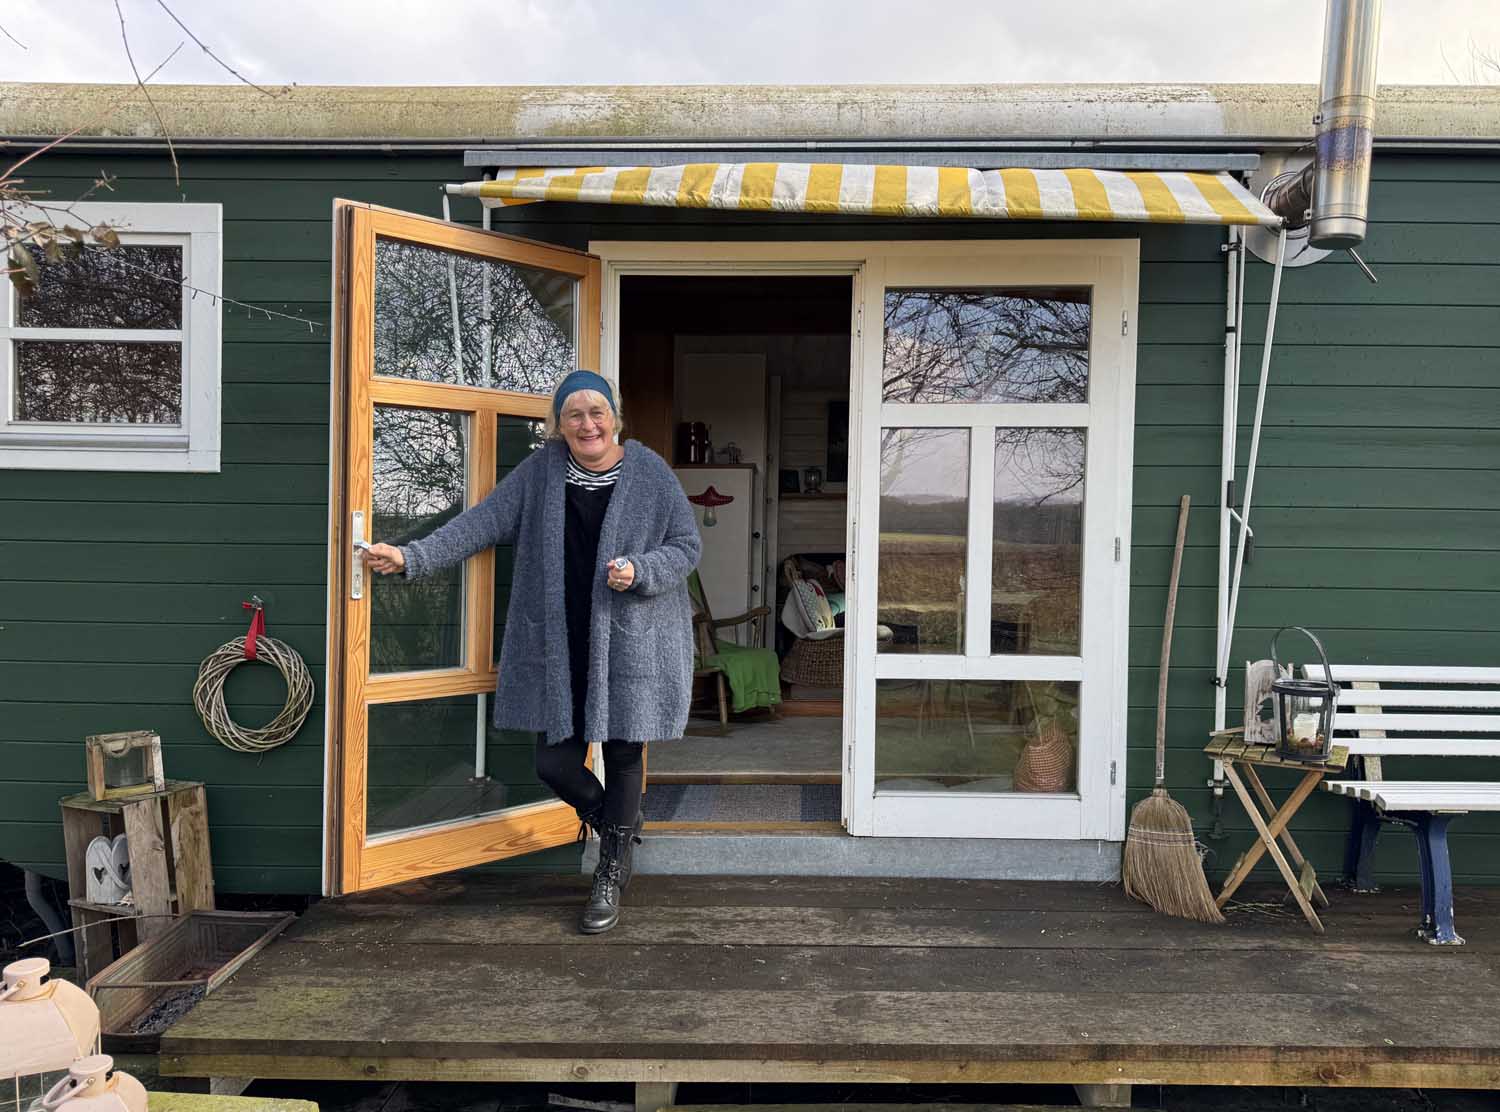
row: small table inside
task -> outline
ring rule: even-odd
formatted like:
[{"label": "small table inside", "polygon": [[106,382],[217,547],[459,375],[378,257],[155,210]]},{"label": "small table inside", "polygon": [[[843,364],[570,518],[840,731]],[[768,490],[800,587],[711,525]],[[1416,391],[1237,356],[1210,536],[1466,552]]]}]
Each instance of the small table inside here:
[{"label": "small table inside", "polygon": [[[1304,858],[1287,828],[1292,818],[1326,775],[1343,773],[1348,759],[1348,748],[1334,745],[1330,758],[1323,762],[1302,761],[1280,756],[1275,745],[1247,744],[1240,728],[1213,733],[1204,753],[1222,764],[1226,775],[1258,833],[1258,840],[1236,862],[1215,902],[1221,909],[1246,879],[1261,856],[1268,851],[1311,927],[1319,934],[1325,931],[1313,905],[1329,906],[1311,863]],[[1281,768],[1302,772],[1302,779],[1278,808],[1256,772],[1259,767]]]}]

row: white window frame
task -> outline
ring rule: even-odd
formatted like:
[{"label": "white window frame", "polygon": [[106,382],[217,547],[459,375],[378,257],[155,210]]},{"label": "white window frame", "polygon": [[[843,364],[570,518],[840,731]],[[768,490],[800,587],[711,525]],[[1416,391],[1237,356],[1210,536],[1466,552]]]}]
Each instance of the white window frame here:
[{"label": "white window frame", "polygon": [[[851,552],[844,702],[843,819],[849,834],[868,836],[1123,840],[1125,831],[1129,587],[1140,240],[1134,238],[1100,239],[762,242],[590,241],[587,250],[603,259],[602,372],[618,382],[621,279],[636,275],[848,275],[853,282],[849,512],[846,551]],[[1092,350],[1089,414],[1088,478],[1095,503],[1086,513],[1086,613],[1091,694],[1079,792],[1058,796],[875,792],[873,711],[877,676],[931,668],[934,675],[958,672],[975,679],[1010,678],[1082,678],[1079,667],[1043,657],[927,658],[875,653],[875,593],[878,565],[878,452],[884,287],[891,284],[1028,285],[1046,280],[1106,287],[1111,294],[1096,303],[1094,342],[1112,350]],[[894,424],[913,424],[916,417],[948,425],[1076,424],[1054,406],[966,407],[952,404],[920,414],[911,406]],[[983,517],[970,525],[989,544]],[[987,630],[989,614],[980,605],[984,619],[965,628]]]},{"label": "white window frame", "polygon": [[[9,281],[0,299],[0,469],[24,469],[162,472],[218,472],[221,465],[221,301],[216,297],[184,292],[182,329],[155,330],[131,329],[25,328],[15,326],[17,294]],[[178,425],[63,422],[22,422],[14,420],[16,375],[13,340],[38,340],[134,342],[181,342],[183,378],[182,418]],[[173,244],[182,246],[185,286],[215,293],[222,291],[222,205],[198,203],[127,203],[83,202],[71,206],[69,222],[94,228],[104,223],[115,229],[123,245]],[[45,219],[40,211],[30,218]]]},{"label": "white window frame", "polygon": [[[1013,242],[984,251],[971,244],[944,257],[886,256],[872,272],[866,291],[865,319],[882,323],[886,288],[925,287],[1088,286],[1092,291],[1089,397],[1084,404],[892,404],[881,400],[882,324],[873,325],[863,354],[864,395],[872,401],[861,409],[858,434],[868,468],[879,468],[879,435],[883,427],[946,427],[970,431],[969,516],[964,652],[952,655],[878,654],[875,642],[880,529],[878,484],[866,473],[855,510],[865,589],[857,594],[852,655],[862,694],[855,712],[851,832],[885,836],[1120,840],[1124,837],[1130,528],[1132,492],[1136,330],[1125,325],[1137,317],[1139,240]],[[876,687],[880,679],[1031,680],[1081,683],[1076,791],[1064,793],[926,792],[878,789],[875,779]],[[995,429],[1026,426],[1086,429],[1081,645],[1078,656],[992,655],[989,642]]]}]

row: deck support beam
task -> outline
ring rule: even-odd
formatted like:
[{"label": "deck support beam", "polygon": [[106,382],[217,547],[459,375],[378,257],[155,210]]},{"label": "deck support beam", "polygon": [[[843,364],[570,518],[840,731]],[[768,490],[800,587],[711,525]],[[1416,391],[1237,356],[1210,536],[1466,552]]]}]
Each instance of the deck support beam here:
[{"label": "deck support beam", "polygon": [[635,1086],[635,1112],[657,1112],[661,1109],[675,1105],[678,1085],[677,1081],[636,1081]]},{"label": "deck support beam", "polygon": [[1132,1086],[1128,1084],[1077,1084],[1073,1086],[1081,1106],[1105,1108],[1130,1107],[1132,1098]]}]

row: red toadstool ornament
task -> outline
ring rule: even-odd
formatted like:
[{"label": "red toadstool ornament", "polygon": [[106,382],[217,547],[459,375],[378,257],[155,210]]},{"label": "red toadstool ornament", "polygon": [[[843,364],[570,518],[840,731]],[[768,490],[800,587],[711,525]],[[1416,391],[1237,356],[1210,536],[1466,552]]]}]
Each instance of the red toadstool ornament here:
[{"label": "red toadstool ornament", "polygon": [[717,491],[715,487],[711,485],[699,495],[687,497],[690,503],[703,507],[703,527],[710,527],[716,524],[716,508],[733,502],[733,496],[724,495]]}]

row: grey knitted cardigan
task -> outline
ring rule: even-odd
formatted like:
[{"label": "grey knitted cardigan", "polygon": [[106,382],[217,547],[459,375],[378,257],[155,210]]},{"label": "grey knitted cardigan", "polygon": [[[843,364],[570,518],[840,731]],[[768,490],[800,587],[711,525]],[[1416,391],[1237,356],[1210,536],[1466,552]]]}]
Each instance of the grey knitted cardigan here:
[{"label": "grey knitted cardigan", "polygon": [[[699,561],[701,543],[694,515],[678,478],[657,454],[633,439],[625,444],[622,467],[601,528],[598,567],[593,587],[588,691],[584,731],[588,741],[614,739],[643,742],[682,737],[686,725],[693,672],[692,610],[685,579]],[[564,601],[565,442],[553,439],[521,463],[483,500],[424,538],[402,546],[407,578],[418,578],[458,564],[474,554],[500,544],[515,544],[515,563],[498,674],[495,727],[546,733],[550,745],[572,734],[572,701]],[[635,584],[626,592],[609,589],[603,562],[616,556],[626,556],[635,566]]]}]

